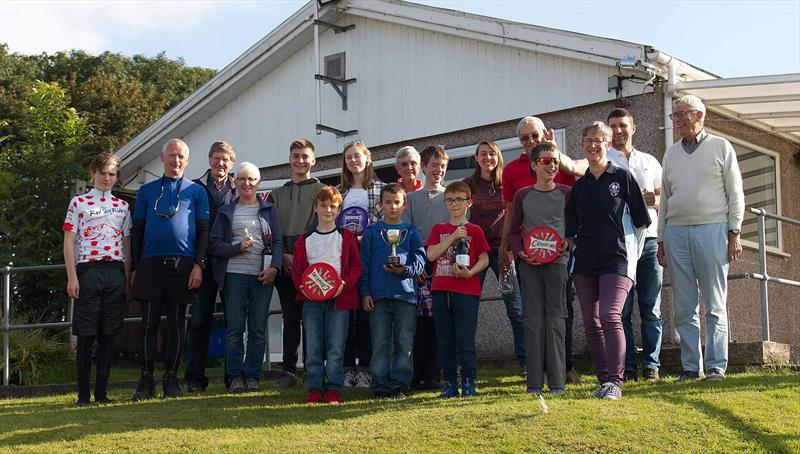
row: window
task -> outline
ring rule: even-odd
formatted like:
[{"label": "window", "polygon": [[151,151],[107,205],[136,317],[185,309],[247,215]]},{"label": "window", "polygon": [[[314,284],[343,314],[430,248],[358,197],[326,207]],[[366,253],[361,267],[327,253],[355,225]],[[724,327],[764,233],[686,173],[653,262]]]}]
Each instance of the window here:
[{"label": "window", "polygon": [[[779,154],[731,137],[725,136],[733,145],[741,172],[745,197],[745,204],[747,208],[763,209],[769,213],[780,214],[780,199]],[[758,245],[758,231],[757,216],[745,211],[741,240]],[[779,221],[767,218],[765,222],[766,244],[768,248],[778,250],[782,248]]]}]

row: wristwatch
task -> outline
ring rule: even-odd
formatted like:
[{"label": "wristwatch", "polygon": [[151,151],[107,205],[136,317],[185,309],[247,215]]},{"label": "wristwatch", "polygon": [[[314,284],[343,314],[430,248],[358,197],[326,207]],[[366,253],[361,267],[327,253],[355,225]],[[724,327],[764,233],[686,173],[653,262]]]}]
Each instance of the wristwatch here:
[{"label": "wristwatch", "polygon": [[206,259],[204,258],[200,259],[195,259],[195,263],[194,264],[199,266],[202,270],[205,270],[206,266]]},{"label": "wristwatch", "polygon": [[731,234],[739,236],[741,234],[741,230],[739,229],[729,229],[728,233]]}]

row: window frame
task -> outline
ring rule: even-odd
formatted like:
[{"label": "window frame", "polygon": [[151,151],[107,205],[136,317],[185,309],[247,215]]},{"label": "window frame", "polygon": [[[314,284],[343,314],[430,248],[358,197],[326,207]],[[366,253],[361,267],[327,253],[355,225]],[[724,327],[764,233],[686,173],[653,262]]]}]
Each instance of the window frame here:
[{"label": "window frame", "polygon": [[[710,133],[726,139],[731,142],[750,149],[756,152],[761,153],[774,158],[776,194],[777,215],[782,215],[782,211],[781,162],[781,154],[767,148],[737,137],[727,134],[706,126],[704,129]],[[782,222],[777,221],[777,231],[778,247],[766,244],[766,251],[781,256],[791,257],[785,250],[784,247]],[[750,249],[759,250],[758,242],[742,239],[741,240],[742,246]]]}]

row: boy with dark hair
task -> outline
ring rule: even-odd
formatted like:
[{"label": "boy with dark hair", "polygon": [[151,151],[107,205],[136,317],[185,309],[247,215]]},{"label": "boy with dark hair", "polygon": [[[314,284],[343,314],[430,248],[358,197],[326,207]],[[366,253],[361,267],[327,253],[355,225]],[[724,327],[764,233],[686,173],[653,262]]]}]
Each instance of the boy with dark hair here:
[{"label": "boy with dark hair", "polygon": [[[403,221],[416,226],[422,241],[426,241],[434,225],[445,222],[450,218],[444,203],[444,188],[443,183],[449,159],[443,145],[431,145],[422,150],[421,157],[421,167],[426,179],[424,187],[420,190],[407,194],[407,206],[403,214]],[[412,386],[420,386],[424,389],[439,389],[440,370],[437,361],[437,353],[430,287],[430,263],[426,263],[426,270],[417,277],[418,291],[417,327],[414,342],[414,375],[412,381]]]},{"label": "boy with dark hair", "polygon": [[97,338],[95,403],[108,403],[107,386],[111,365],[113,336],[122,332],[122,324],[125,307],[125,287],[130,274],[130,240],[131,218],[128,204],[110,192],[117,179],[120,161],[113,154],[101,153],[93,158],[89,169],[94,186],[88,193],[75,197],[71,200],[63,226],[64,236],[63,251],[68,280],[67,291],[69,297],[75,300],[72,329],[77,338],[76,363],[78,386],[78,397],[75,406],[85,406],[90,404],[90,381],[92,349]]},{"label": "boy with dark hair", "polygon": [[542,393],[545,369],[550,393],[559,394],[564,392],[566,376],[565,354],[566,306],[567,259],[568,241],[564,240],[558,246],[559,256],[551,263],[543,264],[534,260],[523,247],[523,237],[536,227],[549,226],[563,238],[565,225],[564,211],[570,190],[569,186],[557,184],[554,180],[559,168],[559,150],[553,142],[542,142],[533,149],[530,157],[532,170],[536,175],[537,180],[535,184],[516,192],[512,206],[508,243],[515,256],[520,260],[519,271],[523,286],[524,319],[526,345],[527,379],[527,392],[537,394]]},{"label": "boy with dark hair", "polygon": [[[319,222],[317,226],[296,240],[292,275],[297,291],[297,303],[302,302],[302,317],[305,329],[306,349],[305,371],[309,392],[306,403],[320,403],[324,401],[331,404],[341,403],[341,390],[344,384],[343,360],[349,321],[349,310],[357,308],[359,301],[358,281],[363,269],[359,255],[356,237],[350,230],[336,227],[336,220],[341,208],[342,196],[334,187],[325,186],[314,196],[313,205]],[[336,292],[329,300],[315,301],[310,298],[303,286],[303,275],[309,264],[326,263],[335,269],[340,279]]]},{"label": "boy with dark hair", "polygon": [[311,176],[311,170],[315,163],[314,145],[306,138],[298,138],[291,143],[289,153],[289,162],[292,173],[291,180],[270,192],[267,200],[278,206],[284,249],[282,271],[275,280],[275,287],[278,292],[281,306],[283,322],[283,353],[282,372],[273,387],[283,389],[293,386],[297,383],[296,368],[301,337],[301,305],[295,303],[297,293],[292,278],[292,266],[294,258],[294,247],[296,240],[304,234],[316,224],[314,208],[314,199],[319,190],[326,186]]},{"label": "boy with dark hair", "polygon": [[412,352],[416,327],[416,295],[414,279],[424,271],[425,260],[422,242],[414,225],[402,222],[402,216],[406,203],[406,193],[398,183],[391,183],[381,189],[380,198],[383,220],[370,225],[365,232],[361,241],[360,254],[364,270],[359,281],[363,309],[369,313],[372,347],[371,371],[373,379],[371,389],[376,398],[392,397],[396,399],[404,399],[409,392],[413,373]]},{"label": "boy with dark hair", "polygon": [[472,204],[470,187],[461,180],[448,185],[445,191],[445,200],[450,217],[449,223],[435,224],[426,242],[428,260],[434,261],[432,284],[433,312],[439,359],[442,365],[445,383],[440,398],[451,398],[459,395],[456,383],[457,363],[461,365],[462,395],[467,397],[476,395],[475,382],[477,368],[476,364],[475,341],[481,285],[478,274],[488,266],[490,248],[480,227],[467,222],[467,210]]}]

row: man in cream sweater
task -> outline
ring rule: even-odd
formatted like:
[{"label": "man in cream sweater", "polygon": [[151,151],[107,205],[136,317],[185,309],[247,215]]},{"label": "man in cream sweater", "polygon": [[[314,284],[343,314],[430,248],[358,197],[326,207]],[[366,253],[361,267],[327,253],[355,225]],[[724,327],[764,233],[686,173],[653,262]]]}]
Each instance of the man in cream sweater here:
[{"label": "man in cream sweater", "polygon": [[673,101],[672,122],[682,139],[669,147],[663,158],[662,188],[658,227],[658,259],[660,264],[669,268],[671,274],[676,328],[680,336],[682,369],[681,380],[699,379],[703,367],[698,310],[700,292],[704,297],[706,330],[705,349],[705,376],[707,380],[724,380],[728,357],[728,325],[726,307],[728,265],[739,257],[742,251],[740,236],[745,204],[741,175],[733,146],[725,139],[708,133],[704,129],[706,110],[701,100],[689,94]]}]

